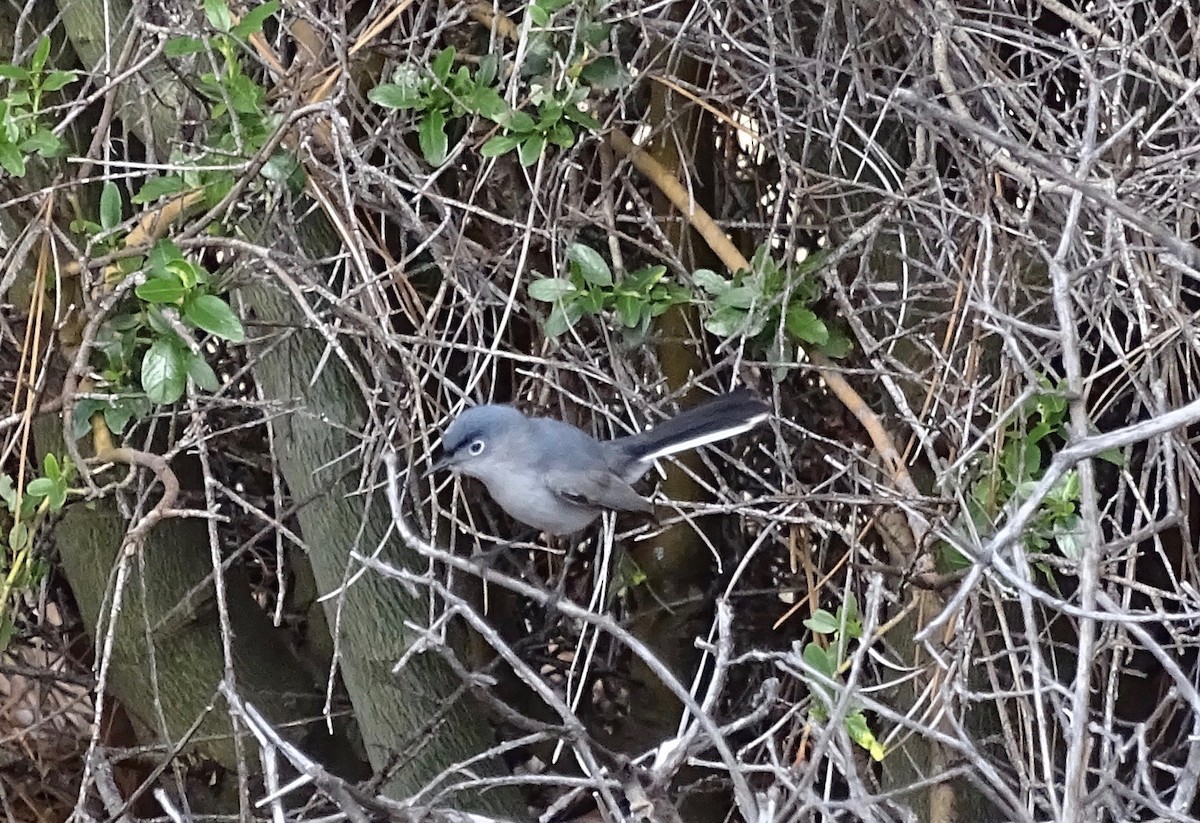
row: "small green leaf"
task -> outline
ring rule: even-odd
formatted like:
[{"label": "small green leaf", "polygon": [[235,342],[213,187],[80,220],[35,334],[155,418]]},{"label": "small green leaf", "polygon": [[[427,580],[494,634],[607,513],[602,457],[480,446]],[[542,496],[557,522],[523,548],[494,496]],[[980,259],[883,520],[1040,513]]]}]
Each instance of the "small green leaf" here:
[{"label": "small green leaf", "polygon": [[584,309],[579,301],[558,302],[554,307],[544,326],[544,332],[547,337],[556,337],[564,333],[572,327],[584,315]]},{"label": "small green leaf", "polygon": [[377,86],[369,91],[367,96],[370,101],[386,108],[401,110],[414,108],[421,101],[422,97],[418,90],[413,87],[389,83],[385,83]]},{"label": "small green leaf", "polygon": [[104,405],[102,412],[107,427],[114,434],[122,434],[135,414],[135,409],[132,403],[125,401]]},{"label": "small green leaf", "polygon": [[854,743],[869,752],[873,760],[878,762],[885,758],[885,751],[881,743],[876,739],[869,726],[865,717],[861,711],[856,711],[846,716],[844,722],[848,735]]},{"label": "small green leaf", "polygon": [[201,355],[188,352],[187,371],[188,375],[198,387],[207,392],[217,392],[222,385],[213,369]]},{"label": "small green leaf", "polygon": [[704,327],[711,333],[720,337],[731,337],[739,333],[747,324],[747,313],[743,310],[726,306],[716,310],[705,320]]},{"label": "small green leaf", "polygon": [[615,306],[618,317],[626,328],[636,328],[641,322],[644,304],[637,295],[622,295],[616,298]]},{"label": "small green leaf", "polygon": [[820,634],[832,634],[838,630],[838,622],[836,617],[825,609],[819,609],[813,616],[803,621],[803,625],[815,633]]},{"label": "small green leaf", "polygon": [[39,477],[27,483],[26,494],[30,497],[40,499],[48,496],[53,492],[54,486],[54,481],[46,477]]},{"label": "small green leaf", "polygon": [[591,130],[596,131],[602,129],[602,124],[593,116],[587,112],[574,106],[569,106],[564,113],[566,119]]},{"label": "small green leaf", "polygon": [[162,274],[176,276],[180,281],[185,289],[189,291],[199,285],[208,281],[208,274],[204,269],[187,259],[177,259],[168,261],[162,270]]},{"label": "small green leaf", "polygon": [[182,395],[186,385],[186,369],[183,361],[184,352],[180,346],[166,339],[158,339],[150,347],[143,358],[141,379],[143,389],[150,400],[155,403],[164,404],[175,403]]},{"label": "small green leaf", "polygon": [[63,145],[62,140],[55,135],[50,130],[40,126],[34,133],[22,141],[19,149],[26,154],[34,152],[44,158],[58,157],[62,153]]},{"label": "small green leaf", "polygon": [[585,65],[580,74],[580,79],[591,87],[603,90],[614,90],[628,85],[632,78],[623,65],[613,56],[602,56]]},{"label": "small green leaf", "polygon": [[205,50],[205,44],[203,40],[197,38],[186,36],[180,36],[168,39],[164,45],[164,54],[169,58],[176,58],[199,52]]},{"label": "small green leaf", "polygon": [[280,0],[268,0],[268,1],[250,10],[237,25],[232,28],[231,33],[236,37],[245,39],[254,34],[260,33],[266,20],[277,12],[280,8]]},{"label": "small green leaf", "polygon": [[699,269],[692,273],[692,279],[693,283],[711,295],[718,296],[728,290],[731,286],[730,282],[723,277],[712,270],[704,269]]},{"label": "small green leaf", "polygon": [[418,142],[423,155],[427,162],[434,167],[439,167],[445,162],[448,152],[448,140],[445,130],[445,114],[439,110],[432,110],[427,113],[420,124],[418,132]]},{"label": "small green leaf", "polygon": [[610,268],[601,255],[589,246],[579,243],[572,243],[567,250],[567,258],[586,283],[600,286],[609,287],[613,285],[613,278]]},{"label": "small green leaf", "polygon": [[210,25],[220,32],[228,32],[232,26],[232,17],[227,0],[204,0],[204,11]]},{"label": "small green leaf", "polygon": [[155,272],[164,272],[168,270],[168,264],[173,261],[185,259],[182,252],[172,241],[166,239],[158,241],[151,249],[147,257],[147,265],[149,270]]},{"label": "small green leaf", "polygon": [[848,336],[835,329],[831,329],[829,334],[829,338],[825,344],[819,347],[821,352],[826,356],[833,359],[840,359],[846,357],[853,349],[853,344]]},{"label": "small green leaf", "polygon": [[0,79],[5,79],[21,81],[27,80],[30,76],[30,72],[27,68],[7,63],[4,63],[0,65]]},{"label": "small green leaf", "polygon": [[44,457],[43,462],[43,475],[51,480],[56,481],[63,477],[63,472],[57,458],[52,452],[48,452]]},{"label": "small green leaf", "polygon": [[47,37],[42,37],[39,41],[31,58],[30,67],[31,73],[36,74],[40,73],[43,69],[49,56],[51,45],[51,40]]},{"label": "small green leaf", "polygon": [[546,142],[545,137],[540,134],[533,134],[524,139],[521,143],[518,150],[518,155],[521,165],[527,167],[536,163],[542,154]]},{"label": "small green leaf", "polygon": [[13,177],[21,178],[26,174],[25,158],[18,147],[7,141],[0,140],[0,166]]},{"label": "small green leaf", "polygon": [[476,87],[469,95],[467,101],[474,112],[494,122],[501,123],[508,111],[508,104],[504,99],[495,89],[484,86]]},{"label": "small green leaf", "polygon": [[813,669],[831,680],[835,679],[837,671],[838,662],[830,657],[827,651],[816,643],[810,643],[805,646],[802,655],[804,661]]},{"label": "small green leaf", "polygon": [[102,229],[110,230],[121,222],[122,198],[120,190],[117,184],[111,180],[105,182],[101,191],[99,218]]},{"label": "small green leaf", "polygon": [[740,309],[749,309],[756,301],[760,295],[759,289],[752,286],[739,286],[729,288],[717,295],[716,302],[717,306],[728,306]]},{"label": "small green leaf", "polygon": [[183,284],[178,277],[173,274],[153,276],[135,288],[135,294],[141,299],[149,303],[160,304],[174,304],[181,300],[187,292]]},{"label": "small green leaf", "polygon": [[546,26],[549,21],[549,13],[535,2],[528,7],[527,13],[535,26],[542,27]]},{"label": "small green leaf", "polygon": [[490,53],[479,58],[478,66],[475,77],[475,82],[481,86],[490,86],[497,76],[499,63],[498,58],[495,54]]},{"label": "small green leaf", "polygon": [[448,81],[453,64],[455,55],[455,47],[449,46],[436,55],[432,63],[431,68],[433,75],[444,84]]},{"label": "small green leaf", "polygon": [[554,302],[576,292],[577,288],[570,280],[559,278],[549,278],[534,281],[528,285],[528,293],[531,298],[542,302]]},{"label": "small green leaf", "polygon": [[817,317],[815,313],[801,305],[793,304],[788,306],[785,318],[785,326],[788,332],[800,340],[820,346],[828,342],[829,338],[829,332],[824,322]]},{"label": "small green leaf", "polygon": [[485,157],[494,157],[506,154],[518,146],[520,142],[520,138],[505,134],[497,134],[484,143],[480,150],[481,155]]},{"label": "small green leaf", "polygon": [[537,124],[530,115],[523,111],[513,111],[507,118],[506,128],[512,133],[521,135],[519,139],[522,139],[530,133],[535,131]]},{"label": "small green leaf", "polygon": [[182,177],[175,175],[150,178],[131,199],[132,204],[139,205],[153,202],[164,196],[177,194],[184,189],[185,185]]},{"label": "small green leaf", "polygon": [[184,317],[196,326],[217,336],[234,343],[244,342],[245,336],[243,327],[227,302],[214,295],[193,293],[185,301],[183,307]]},{"label": "small green leaf", "polygon": [[77,74],[73,71],[55,70],[50,72],[42,83],[41,88],[43,92],[55,92],[60,90],[69,84],[75,81]]},{"label": "small green leaf", "polygon": [[8,538],[10,550],[15,553],[20,551],[28,545],[30,536],[28,528],[24,522],[19,520],[11,527]]}]

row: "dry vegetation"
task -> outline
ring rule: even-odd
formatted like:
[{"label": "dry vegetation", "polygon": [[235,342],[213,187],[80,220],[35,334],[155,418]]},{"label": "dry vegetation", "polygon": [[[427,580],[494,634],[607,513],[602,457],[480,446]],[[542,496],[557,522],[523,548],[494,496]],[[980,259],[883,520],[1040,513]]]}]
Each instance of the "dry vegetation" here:
[{"label": "dry vegetation", "polygon": [[[248,819],[475,820],[511,818],[700,821],[1192,820],[1200,807],[1196,425],[1200,244],[1200,17],[1190,2],[1008,3],[893,2],[476,4],[423,2],[292,3],[232,49],[275,118],[258,141],[244,122],[220,157],[232,187],[224,197],[130,204],[147,179],[213,161],[221,120],[203,100],[203,74],[229,65],[214,36],[196,53],[163,56],[168,38],[215,31],[198,4],[55,4],[7,2],[22,64],[43,32],[52,36],[52,64],[81,72],[44,117],[66,125],[67,156],[0,179],[5,254],[0,275],[0,381],[3,470],[28,484],[50,450],[83,466],[66,510],[41,517],[24,577],[8,552],[10,640],[0,667],[0,806],[9,820],[156,818],[198,805]],[[653,478],[668,512],[659,528],[620,519],[553,550],[528,539],[472,486],[424,480],[441,429],[465,404],[498,399],[612,437],[716,392],[746,383],[772,402],[771,424]],[[99,422],[73,446],[45,445],[103,384],[104,329],[138,283],[112,268],[114,256],[164,235],[213,275],[247,332],[245,345],[184,329],[220,378],[217,392],[191,384],[178,404],[154,406],[118,438]],[[584,105],[602,125],[528,159],[480,151],[504,126],[467,112],[449,124],[446,162],[431,166],[420,112],[385,107],[367,93],[405,64],[425,70],[448,45],[470,73],[495,54],[499,94],[526,108],[546,77],[566,88],[589,62],[621,67]],[[593,247],[621,278],[659,264],[681,299],[639,332],[607,310],[551,337],[531,282],[566,275],[571,244]],[[714,298],[692,281],[697,268],[728,276],[764,245],[783,268],[812,270],[760,295],[750,311],[784,310],[808,287],[805,305],[853,347],[836,359],[789,337],[776,312],[763,334],[713,333]],[[155,615],[120,624],[118,612],[153,602],[154,558],[196,548],[196,570]],[[196,633],[210,639],[197,706],[177,716],[174,644]],[[398,730],[365,708],[398,663],[400,702],[431,698],[433,707]],[[69,530],[90,501],[107,500],[119,525],[108,556]],[[70,220],[96,217],[105,180],[123,191],[119,243],[106,246]],[[128,694],[122,632],[153,640],[136,676],[152,690]],[[294,704],[262,697],[271,680],[312,685]],[[459,755],[440,755],[436,743],[482,717]],[[304,183],[290,186],[269,159],[295,156]],[[313,735],[350,714],[358,721],[319,748]],[[237,648],[260,629],[288,652]],[[265,677],[241,668],[256,653],[271,661]],[[428,790],[399,788],[414,768]],[[437,767],[408,765],[424,749]]]}]

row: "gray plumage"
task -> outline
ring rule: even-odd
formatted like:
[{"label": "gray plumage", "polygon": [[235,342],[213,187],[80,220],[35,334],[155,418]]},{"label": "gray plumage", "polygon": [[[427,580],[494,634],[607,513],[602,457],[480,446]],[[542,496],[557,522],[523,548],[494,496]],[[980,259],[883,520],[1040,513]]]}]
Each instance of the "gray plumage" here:
[{"label": "gray plumage", "polygon": [[447,468],[482,481],[494,500],[515,519],[553,535],[570,534],[586,527],[605,509],[652,513],[653,506],[630,486],[661,457],[730,437],[754,427],[768,417],[768,407],[748,391],[742,390],[720,396],[658,424],[648,431],[607,441],[597,440],[576,427],[555,419],[527,416],[511,406],[487,404],[465,410],[442,434],[443,457],[433,469]]}]

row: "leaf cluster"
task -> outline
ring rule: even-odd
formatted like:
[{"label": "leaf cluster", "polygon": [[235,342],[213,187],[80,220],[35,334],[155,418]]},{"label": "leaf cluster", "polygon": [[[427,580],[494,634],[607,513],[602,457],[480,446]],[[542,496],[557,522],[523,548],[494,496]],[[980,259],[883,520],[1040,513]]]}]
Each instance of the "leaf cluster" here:
[{"label": "leaf cluster", "polygon": [[[172,154],[172,165],[186,167],[186,172],[149,179],[131,201],[141,205],[191,189],[204,190],[206,206],[211,207],[222,201],[242,173],[231,162],[235,158],[248,159],[257,156],[281,124],[281,117],[267,106],[265,88],[245,71],[240,54],[247,39],[261,32],[264,25],[281,7],[279,0],[270,0],[252,8],[235,25],[227,0],[205,0],[204,9],[208,22],[218,33],[207,37],[178,36],[167,41],[163,52],[170,58],[181,59],[200,52],[212,52],[216,69],[200,73],[195,87],[199,97],[208,103],[208,137],[204,151],[195,156],[186,156],[179,152]],[[269,182],[282,182],[296,192],[304,186],[304,170],[292,152],[280,146],[262,165],[258,175]]]},{"label": "leaf cluster", "polygon": [[[959,517],[958,530],[965,531],[969,525],[975,534],[986,535],[994,531],[996,518],[1001,511],[1020,504],[1029,497],[1044,475],[1047,455],[1054,441],[1063,442],[1067,439],[1066,422],[1068,402],[1062,387],[1053,387],[1047,379],[1042,378],[1043,391],[1031,396],[1014,414],[1000,435],[998,448],[988,460],[976,462],[975,476],[966,499],[966,511]],[[1054,547],[1067,559],[1077,559],[1081,552],[1082,531],[1079,513],[1080,479],[1077,471],[1071,470],[1062,477],[1044,498],[1037,514],[1021,538],[1029,553],[1043,553]],[[944,566],[953,569],[966,567],[971,562],[949,544],[943,544],[941,558]],[[1121,465],[1120,453],[1112,452],[1100,457]]]},{"label": "leaf cluster", "polygon": [[63,142],[42,119],[44,94],[58,91],[77,79],[74,71],[48,70],[46,66],[51,50],[51,40],[43,36],[36,45],[28,66],[9,63],[0,64],[0,78],[7,82],[6,92],[0,99],[0,168],[16,178],[25,176],[28,155],[36,154],[44,158],[59,157],[63,151]]},{"label": "leaf cluster", "polygon": [[826,254],[811,254],[795,268],[786,267],[770,256],[770,248],[765,244],[757,248],[749,269],[738,270],[728,278],[705,268],[693,273],[693,283],[708,296],[701,302],[709,310],[703,326],[712,334],[726,338],[745,336],[751,348],[773,362],[784,363],[794,361],[796,344],[814,346],[826,355],[834,358],[846,356],[852,347],[849,338],[839,330],[830,328],[811,308],[822,295],[824,289],[815,274],[824,262]]},{"label": "leaf cluster", "polygon": [[[862,639],[863,630],[855,595],[849,592],[843,605],[834,614],[822,608],[804,621],[804,625],[815,634],[832,636],[832,643],[826,646],[816,642],[809,642],[801,653],[805,663],[822,677],[806,677],[810,691],[816,698],[810,711],[817,720],[826,720],[837,701],[833,688],[824,680],[840,683],[842,662],[846,659],[850,640]],[[874,735],[863,711],[853,707],[844,717],[844,726],[851,739],[879,762],[885,755],[884,748]]]},{"label": "leaf cluster", "polygon": [[653,318],[658,317],[673,305],[690,302],[689,290],[667,279],[665,266],[655,265],[643,267],[616,280],[606,262],[598,252],[583,244],[575,243],[567,249],[568,269],[566,277],[536,280],[528,286],[530,298],[553,305],[544,328],[546,335],[552,337],[562,334],[583,318],[609,312],[615,314],[624,329],[639,336],[644,336]]}]

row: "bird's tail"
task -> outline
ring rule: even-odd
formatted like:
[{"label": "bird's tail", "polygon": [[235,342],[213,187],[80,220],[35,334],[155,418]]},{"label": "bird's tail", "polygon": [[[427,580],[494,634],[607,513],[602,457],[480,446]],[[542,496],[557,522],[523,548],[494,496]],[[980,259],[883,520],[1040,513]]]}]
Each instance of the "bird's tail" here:
[{"label": "bird's tail", "polygon": [[749,430],[767,418],[769,407],[745,388],[715,398],[658,424],[650,430],[612,441],[629,457],[634,470],[643,471],[646,464],[658,458],[724,439]]}]

